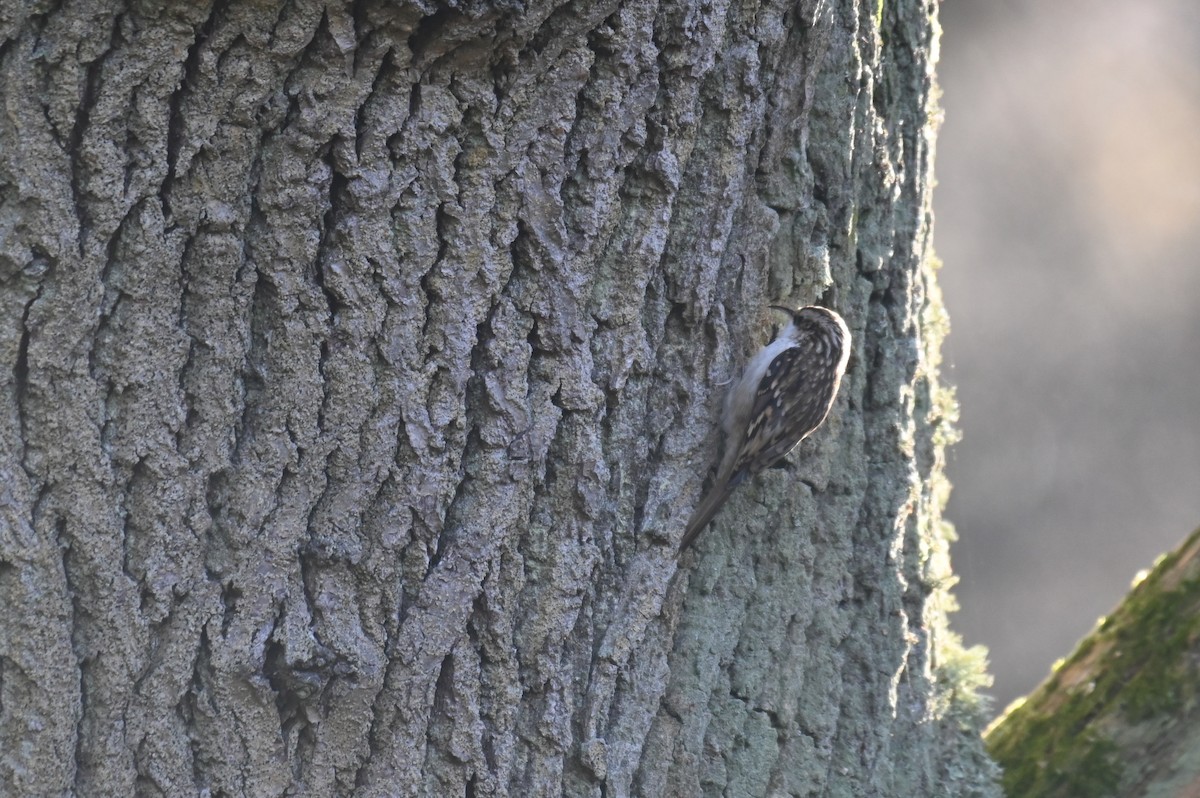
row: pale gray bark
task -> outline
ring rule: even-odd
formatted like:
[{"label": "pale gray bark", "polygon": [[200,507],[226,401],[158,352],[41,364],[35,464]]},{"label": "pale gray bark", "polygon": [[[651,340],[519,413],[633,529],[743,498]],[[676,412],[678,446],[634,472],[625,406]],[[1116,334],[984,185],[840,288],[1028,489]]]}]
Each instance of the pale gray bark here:
[{"label": "pale gray bark", "polygon": [[[936,381],[940,312],[929,264],[935,7],[913,2],[532,3],[520,9],[488,3],[21,4],[8,0],[0,13],[0,270],[5,373],[0,484],[0,784],[7,794],[148,795],[995,795],[968,698],[938,659],[957,651],[943,626],[948,574],[939,516],[946,402]],[[673,546],[716,458],[720,386],[766,336],[766,302],[815,300],[829,286],[855,337],[855,356],[832,420],[779,469],[742,488],[679,569]]]}]

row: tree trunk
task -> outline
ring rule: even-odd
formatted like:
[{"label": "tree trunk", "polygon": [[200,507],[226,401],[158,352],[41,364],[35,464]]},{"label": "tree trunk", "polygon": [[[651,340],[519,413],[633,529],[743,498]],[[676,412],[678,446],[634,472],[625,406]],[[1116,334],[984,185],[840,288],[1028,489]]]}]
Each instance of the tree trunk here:
[{"label": "tree trunk", "polygon": [[1174,551],[1159,560],[1152,572],[1142,577],[1119,607],[1080,643],[1073,654],[1027,698],[1014,704],[987,734],[988,748],[1004,767],[1004,792],[1014,798],[1060,798],[1120,796],[1124,798],[1186,798],[1200,794],[1200,763],[1196,755],[1200,739],[1200,529]]},{"label": "tree trunk", "polygon": [[[944,626],[949,584],[941,470],[954,401],[936,380],[943,319],[929,260],[936,8],[912,0],[756,3],[456,3],[37,3],[5,2],[0,56],[0,259],[5,383],[0,470],[0,783],[9,795],[665,795],[994,796],[970,688],[978,669]],[[718,452],[722,387],[766,338],[768,301],[812,302],[827,290],[853,331],[855,356],[830,422],[776,469],[744,486],[681,563],[673,549]]]}]

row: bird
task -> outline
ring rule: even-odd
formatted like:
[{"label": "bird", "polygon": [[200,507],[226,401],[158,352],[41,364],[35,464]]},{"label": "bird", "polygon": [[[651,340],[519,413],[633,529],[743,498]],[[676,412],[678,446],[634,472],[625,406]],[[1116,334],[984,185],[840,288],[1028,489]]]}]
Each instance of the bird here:
[{"label": "bird", "polygon": [[832,407],[851,352],[851,334],[839,313],[815,304],[796,309],[783,305],[769,306],[788,314],[791,322],[749,361],[741,378],[727,393],[722,420],[725,441],[724,455],[711,488],[690,517],[678,547],[679,554],[686,550],[741,483],[779,461],[824,422]]}]

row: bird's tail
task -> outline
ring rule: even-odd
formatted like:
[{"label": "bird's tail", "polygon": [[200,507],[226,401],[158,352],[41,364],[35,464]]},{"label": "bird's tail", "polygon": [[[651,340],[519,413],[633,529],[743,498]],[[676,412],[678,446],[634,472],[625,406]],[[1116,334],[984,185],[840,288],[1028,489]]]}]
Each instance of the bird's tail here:
[{"label": "bird's tail", "polygon": [[733,487],[728,480],[720,480],[710,491],[693,513],[688,523],[679,545],[679,554],[685,551],[721,508],[732,493]]}]

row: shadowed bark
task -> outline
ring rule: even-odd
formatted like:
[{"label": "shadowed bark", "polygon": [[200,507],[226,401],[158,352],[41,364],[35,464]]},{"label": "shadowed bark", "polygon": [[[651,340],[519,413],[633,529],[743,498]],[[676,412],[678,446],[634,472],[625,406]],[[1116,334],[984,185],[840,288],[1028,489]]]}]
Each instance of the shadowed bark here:
[{"label": "shadowed bark", "polygon": [[[955,404],[936,379],[944,320],[930,263],[936,7],[913,2],[685,3],[309,3],[15,4],[0,12],[0,270],[5,374],[0,476],[0,779],[15,794],[142,795],[995,795],[970,688],[978,670],[944,626],[949,599],[941,469]],[[717,455],[721,388],[768,335],[768,301],[812,302],[826,294],[853,331],[855,355],[830,421],[778,468],[743,486],[681,564],[674,547]]]}]

